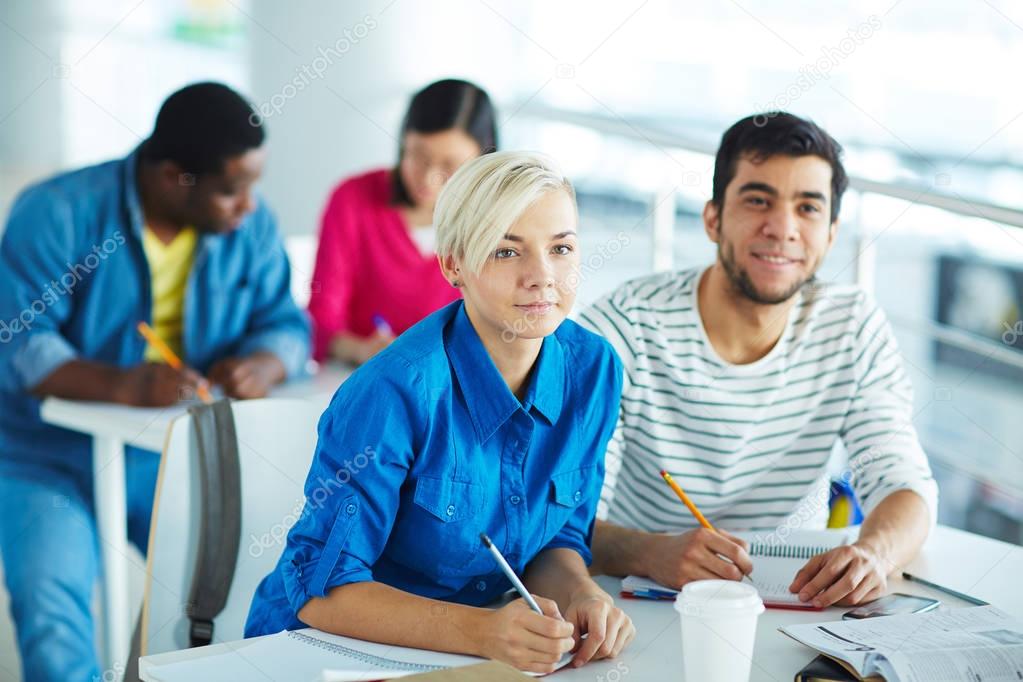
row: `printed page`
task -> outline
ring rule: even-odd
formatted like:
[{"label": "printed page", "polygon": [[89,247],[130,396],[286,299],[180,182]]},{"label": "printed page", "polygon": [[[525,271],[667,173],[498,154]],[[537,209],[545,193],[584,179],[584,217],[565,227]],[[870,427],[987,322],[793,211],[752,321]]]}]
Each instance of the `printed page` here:
[{"label": "printed page", "polygon": [[970,648],[947,651],[921,651],[891,654],[884,660],[878,661],[879,671],[889,679],[895,679],[894,674],[900,682],[949,682],[961,680],[972,680],[976,682],[1017,682],[1023,678],[1023,643],[999,648]]},{"label": "printed page", "polygon": [[[956,650],[955,657],[963,650],[990,650],[996,648],[1010,651],[1023,645],[1023,623],[993,606],[983,606],[861,620],[795,625],[781,628],[782,632],[808,646],[850,663],[861,675],[870,674],[864,667],[869,659],[885,658],[901,680],[904,672],[912,674],[903,667],[907,657],[921,651],[913,660],[937,659],[935,652]],[[987,678],[971,678],[986,682]],[[916,679],[929,679],[925,676]]]}]

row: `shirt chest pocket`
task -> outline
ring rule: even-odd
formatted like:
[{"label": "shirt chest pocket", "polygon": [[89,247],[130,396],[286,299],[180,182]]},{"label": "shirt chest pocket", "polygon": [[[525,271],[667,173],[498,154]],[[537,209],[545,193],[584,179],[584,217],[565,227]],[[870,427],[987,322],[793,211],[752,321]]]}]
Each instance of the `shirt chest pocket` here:
[{"label": "shirt chest pocket", "polygon": [[590,466],[556,474],[551,477],[549,497],[547,504],[545,524],[544,545],[556,536],[576,510],[588,497],[592,477],[596,475],[595,468]]},{"label": "shirt chest pocket", "polygon": [[440,477],[422,476],[417,480],[413,500],[413,507],[396,533],[399,544],[405,547],[406,559],[412,568],[425,572],[435,571],[443,575],[459,574],[470,571],[470,564],[483,555],[479,534],[483,529],[484,487],[479,484]]}]

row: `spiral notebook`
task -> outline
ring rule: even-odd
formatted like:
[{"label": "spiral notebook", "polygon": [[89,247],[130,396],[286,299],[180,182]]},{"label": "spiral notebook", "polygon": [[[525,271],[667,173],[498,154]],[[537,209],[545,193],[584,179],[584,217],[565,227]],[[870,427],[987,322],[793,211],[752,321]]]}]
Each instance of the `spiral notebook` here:
[{"label": "spiral notebook", "polygon": [[[732,534],[747,541],[754,569],[749,577],[767,606],[815,610],[812,606],[799,600],[797,594],[789,593],[788,588],[797,573],[811,557],[848,543],[854,539],[854,533],[848,529],[840,530],[794,531],[783,536],[779,533],[738,532]],[[650,579],[636,576],[629,576],[623,579],[621,589],[624,596],[654,599],[674,599],[677,592]]]},{"label": "spiral notebook", "polygon": [[[477,664],[484,660],[475,657],[381,644],[329,634],[313,629],[304,629],[234,642],[212,648],[218,652],[181,659],[180,652],[143,657],[140,662],[140,677],[150,682],[192,682],[209,679],[238,680],[249,679],[270,682],[339,682],[390,679],[409,675]],[[571,655],[567,654],[561,660],[559,668],[571,661]]]}]

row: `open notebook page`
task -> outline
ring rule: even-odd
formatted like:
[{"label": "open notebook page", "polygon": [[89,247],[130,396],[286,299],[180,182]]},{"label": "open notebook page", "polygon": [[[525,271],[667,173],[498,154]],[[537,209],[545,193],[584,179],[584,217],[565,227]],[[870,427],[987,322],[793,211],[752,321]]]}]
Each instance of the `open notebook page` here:
[{"label": "open notebook page", "polygon": [[[481,662],[480,658],[375,643],[334,635],[311,629],[304,629],[231,643],[225,652],[161,664],[157,655],[143,667],[147,679],[157,682],[193,682],[200,679],[257,679],[269,682],[314,682],[318,680],[378,680],[453,667],[472,665]],[[559,667],[566,665],[572,657],[568,655],[560,662]]]},{"label": "open notebook page", "polygon": [[[856,534],[846,529],[841,530],[794,531],[783,537],[778,533],[738,532],[732,534],[747,541],[750,547],[750,555],[754,569],[749,578],[766,604],[812,608],[799,600],[797,594],[790,593],[788,588],[797,573],[811,557],[852,541]],[[622,591],[629,593],[654,593],[671,594],[677,592],[646,578],[629,576],[622,580]]]}]

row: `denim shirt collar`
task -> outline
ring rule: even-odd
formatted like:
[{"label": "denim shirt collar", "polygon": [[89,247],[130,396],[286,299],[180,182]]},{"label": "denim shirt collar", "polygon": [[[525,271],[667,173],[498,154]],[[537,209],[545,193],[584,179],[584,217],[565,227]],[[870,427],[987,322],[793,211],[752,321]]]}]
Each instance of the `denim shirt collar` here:
[{"label": "denim shirt collar", "polygon": [[142,143],[122,161],[122,178],[124,185],[125,201],[131,232],[141,240],[144,223],[144,214],[142,210],[137,183],[137,165],[139,161]]},{"label": "denim shirt collar", "polygon": [[445,338],[447,353],[463,395],[478,438],[484,442],[519,409],[529,412],[532,406],[549,423],[553,424],[560,416],[566,385],[563,347],[555,334],[545,337],[529,380],[525,398],[521,403],[511,391],[493,362],[466,313],[464,303],[460,303]]}]

